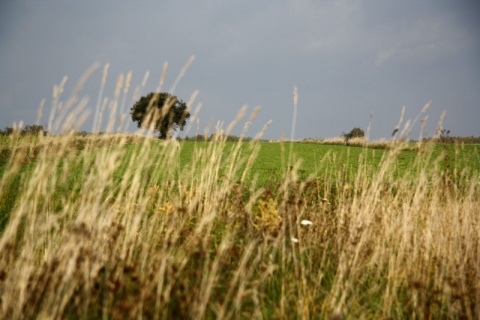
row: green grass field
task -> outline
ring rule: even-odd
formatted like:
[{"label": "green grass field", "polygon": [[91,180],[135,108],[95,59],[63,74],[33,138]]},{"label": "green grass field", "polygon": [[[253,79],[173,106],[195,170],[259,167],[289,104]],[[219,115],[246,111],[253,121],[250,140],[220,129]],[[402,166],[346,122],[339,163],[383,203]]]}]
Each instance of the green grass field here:
[{"label": "green grass field", "polygon": [[224,142],[168,142],[123,135],[81,138],[67,135],[60,137],[0,137],[0,318],[20,319],[29,318],[115,319],[128,318],[211,318],[392,319],[478,318],[480,310],[479,260],[480,154],[478,145],[423,144],[418,150],[402,150],[401,143],[390,150],[310,143]]}]

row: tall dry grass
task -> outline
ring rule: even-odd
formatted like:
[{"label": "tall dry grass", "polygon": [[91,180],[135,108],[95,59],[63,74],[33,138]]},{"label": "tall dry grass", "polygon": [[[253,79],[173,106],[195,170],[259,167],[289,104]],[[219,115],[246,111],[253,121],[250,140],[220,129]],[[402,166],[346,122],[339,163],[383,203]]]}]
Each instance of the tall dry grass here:
[{"label": "tall dry grass", "polygon": [[[334,171],[325,160],[319,164],[323,176],[298,180],[298,161],[285,165],[284,180],[275,188],[259,188],[248,177],[261,143],[253,140],[245,153],[241,141],[229,150],[222,134],[205,147],[197,147],[188,165],[180,168],[179,155],[184,145],[173,140],[162,142],[151,139],[138,139],[126,149],[128,136],[111,136],[108,144],[86,143],[82,148],[71,148],[77,142],[74,133],[52,138],[52,144],[40,139],[38,152],[26,171],[21,155],[25,148],[14,148],[0,183],[0,200],[14,176],[21,175],[21,183],[16,193],[16,200],[0,238],[0,319],[125,318],[271,318],[334,319],[381,318],[430,319],[434,318],[475,319],[480,315],[479,174],[466,169],[454,174],[441,169],[443,158],[433,159],[430,144],[422,146],[414,166],[401,177],[394,177],[393,170],[401,145],[386,154],[377,173],[371,178],[367,154],[361,159],[357,175],[351,179],[344,170]],[[245,113],[243,109],[225,133],[242,120]]]}]

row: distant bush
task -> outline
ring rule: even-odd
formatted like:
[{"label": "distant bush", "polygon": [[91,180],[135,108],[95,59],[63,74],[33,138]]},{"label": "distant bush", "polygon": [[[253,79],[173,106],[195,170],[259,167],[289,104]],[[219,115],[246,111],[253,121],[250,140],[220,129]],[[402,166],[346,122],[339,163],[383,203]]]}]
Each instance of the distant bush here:
[{"label": "distant bush", "polygon": [[[77,131],[79,132],[75,132],[75,134],[76,136],[85,137],[92,135],[93,133],[85,131]],[[100,135],[102,133],[95,133],[96,135]]]},{"label": "distant bush", "polygon": [[[233,135],[224,135],[223,138],[224,138],[226,142],[236,142],[240,141],[240,138],[243,141],[249,141],[253,139],[249,137],[241,137]],[[215,138],[214,134],[212,134],[210,138],[210,140],[214,140]]]},{"label": "distant bush", "polygon": [[194,136],[188,137],[190,136],[186,136],[181,140],[188,141],[207,141],[209,140],[208,136],[203,135],[199,134]]},{"label": "distant bush", "polygon": [[362,128],[355,127],[348,133],[342,133],[342,138],[343,136],[346,142],[354,138],[364,138],[365,135],[364,130],[360,129]]}]

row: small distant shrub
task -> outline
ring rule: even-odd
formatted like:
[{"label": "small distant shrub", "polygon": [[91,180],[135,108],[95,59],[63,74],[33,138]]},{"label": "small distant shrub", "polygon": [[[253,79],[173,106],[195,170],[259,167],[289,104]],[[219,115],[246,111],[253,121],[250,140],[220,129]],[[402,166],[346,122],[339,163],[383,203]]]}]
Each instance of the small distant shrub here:
[{"label": "small distant shrub", "polygon": [[185,141],[208,141],[209,138],[208,137],[204,135],[198,134],[199,135],[191,136],[192,137],[187,136],[182,139]]},{"label": "small distant shrub", "polygon": [[364,130],[360,129],[362,128],[355,127],[348,133],[342,133],[342,138],[343,136],[346,142],[354,138],[364,138],[365,135]]}]

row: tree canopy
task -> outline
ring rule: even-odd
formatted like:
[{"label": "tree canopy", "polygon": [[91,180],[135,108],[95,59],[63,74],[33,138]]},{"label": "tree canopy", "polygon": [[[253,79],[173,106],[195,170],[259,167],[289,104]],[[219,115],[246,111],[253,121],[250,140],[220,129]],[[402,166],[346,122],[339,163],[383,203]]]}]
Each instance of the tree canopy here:
[{"label": "tree canopy", "polygon": [[147,95],[140,98],[133,106],[130,113],[133,121],[136,122],[138,127],[147,128],[152,128],[154,131],[159,133],[159,138],[165,139],[171,135],[176,130],[183,130],[187,120],[190,116],[189,110],[185,102],[170,94],[165,92],[160,93],[156,92],[152,92]]}]

